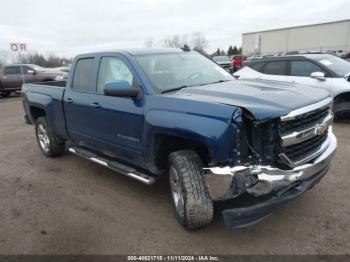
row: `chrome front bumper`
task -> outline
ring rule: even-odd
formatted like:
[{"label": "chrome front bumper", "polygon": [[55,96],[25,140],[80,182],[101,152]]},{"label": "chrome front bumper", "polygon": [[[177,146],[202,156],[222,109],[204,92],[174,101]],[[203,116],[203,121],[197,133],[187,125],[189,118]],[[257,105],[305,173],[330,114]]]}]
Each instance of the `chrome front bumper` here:
[{"label": "chrome front bumper", "polygon": [[[316,158],[305,164],[301,165],[289,170],[284,170],[269,166],[240,166],[232,167],[228,166],[224,167],[218,167],[204,168],[205,175],[208,188],[210,195],[213,200],[219,200],[228,199],[234,197],[234,188],[236,184],[234,181],[236,177],[246,178],[246,192],[254,196],[259,196],[268,194],[272,192],[285,189],[287,190],[292,186],[301,181],[306,180],[328,168],[336,150],[337,144],[336,138],[332,131],[332,127],[330,125],[328,132],[328,136],[322,147],[326,149]],[[248,184],[252,179],[248,177],[252,177],[257,181],[252,185]]]}]

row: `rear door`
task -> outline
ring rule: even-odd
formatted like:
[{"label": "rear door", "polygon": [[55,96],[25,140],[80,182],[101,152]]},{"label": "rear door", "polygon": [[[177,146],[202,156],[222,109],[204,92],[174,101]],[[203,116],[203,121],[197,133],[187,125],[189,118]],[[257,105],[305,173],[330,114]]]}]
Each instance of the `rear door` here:
[{"label": "rear door", "polygon": [[21,66],[6,66],[5,68],[4,66],[3,74],[1,77],[2,86],[5,88],[12,88],[21,87],[23,83],[22,73],[21,70]]},{"label": "rear door", "polygon": [[93,135],[96,141],[97,150],[107,155],[128,161],[139,163],[141,165],[143,160],[142,155],[143,148],[142,139],[143,115],[143,110],[144,98],[135,100],[123,97],[119,97],[105,96],[103,92],[105,84],[112,81],[123,80],[127,81],[132,86],[136,88],[141,88],[138,79],[125,59],[121,56],[115,55],[103,56],[100,59],[99,70],[97,82],[97,96],[94,97],[94,103],[99,106],[94,111],[93,119],[94,123],[93,128]]},{"label": "rear door", "polygon": [[74,67],[73,78],[70,83],[69,83],[64,95],[64,107],[67,130],[71,139],[77,146],[92,148],[94,147],[92,135],[92,127],[95,123],[93,117],[96,108],[94,104],[94,98],[96,95],[96,58],[93,56],[89,57],[78,58]]}]

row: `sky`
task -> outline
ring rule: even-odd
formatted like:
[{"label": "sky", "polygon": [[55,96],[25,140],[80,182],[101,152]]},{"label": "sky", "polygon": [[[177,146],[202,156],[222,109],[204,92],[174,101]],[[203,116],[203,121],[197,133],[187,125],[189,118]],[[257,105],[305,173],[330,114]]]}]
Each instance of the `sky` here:
[{"label": "sky", "polygon": [[209,43],[205,51],[212,53],[218,48],[226,50],[231,45],[241,46],[242,33],[284,27],[340,20],[350,18],[349,5],[349,0],[296,0],[292,1],[262,0],[221,0],[217,1],[211,0],[80,0],[0,0],[1,11],[0,18],[0,50],[10,50],[9,43],[26,43],[29,51],[62,56],[72,57],[80,53],[103,50],[144,47],[147,40],[153,39],[155,43],[165,38],[176,34],[181,35],[196,32],[202,32]]}]

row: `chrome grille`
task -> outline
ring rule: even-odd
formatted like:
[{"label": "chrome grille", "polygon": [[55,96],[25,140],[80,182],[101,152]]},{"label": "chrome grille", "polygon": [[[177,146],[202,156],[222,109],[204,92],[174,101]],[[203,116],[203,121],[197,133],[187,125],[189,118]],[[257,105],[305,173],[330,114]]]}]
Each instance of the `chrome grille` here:
[{"label": "chrome grille", "polygon": [[328,136],[328,128],[332,122],[333,118],[333,115],[331,111],[331,104],[332,100],[329,98],[313,105],[298,109],[285,116],[281,117],[279,124],[279,132],[281,137],[280,152],[279,156],[281,161],[291,167],[293,167],[306,162],[314,158],[322,152],[319,151],[323,150],[324,144]]},{"label": "chrome grille", "polygon": [[326,117],[329,113],[329,107],[325,107],[325,108],[318,109],[304,114],[296,117],[295,120],[286,121],[284,122],[280,122],[280,133],[285,134],[291,133],[294,131],[302,130],[310,127],[315,126],[315,124],[319,123],[320,119],[322,119]]},{"label": "chrome grille", "polygon": [[311,154],[315,153],[321,147],[322,143],[326,140],[328,133],[329,132],[327,132],[323,134],[318,136],[315,136],[312,138],[303,142],[293,145],[284,147],[283,149],[283,153],[293,162],[298,162],[304,159],[310,155]]}]

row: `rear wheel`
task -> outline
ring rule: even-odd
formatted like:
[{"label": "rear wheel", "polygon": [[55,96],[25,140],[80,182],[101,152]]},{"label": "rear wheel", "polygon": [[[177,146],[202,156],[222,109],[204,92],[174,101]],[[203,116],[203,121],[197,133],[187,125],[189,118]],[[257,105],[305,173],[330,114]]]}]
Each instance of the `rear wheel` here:
[{"label": "rear wheel", "polygon": [[52,157],[60,155],[64,153],[65,149],[65,141],[59,138],[53,131],[49,126],[45,117],[39,117],[36,122],[36,124],[35,128],[37,141],[40,148],[44,155],[48,157]]},{"label": "rear wheel", "polygon": [[203,175],[202,166],[202,162],[199,156],[194,151],[188,150],[173,152],[169,157],[169,175],[170,187],[177,220],[183,226],[190,229],[194,229],[206,226],[212,221],[214,212],[213,203],[209,195]]}]

